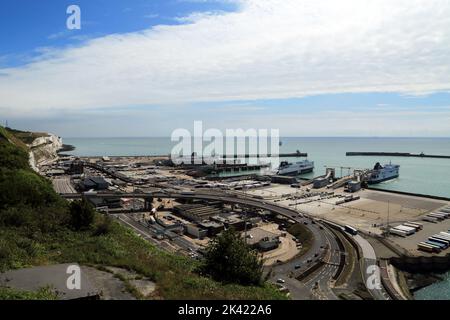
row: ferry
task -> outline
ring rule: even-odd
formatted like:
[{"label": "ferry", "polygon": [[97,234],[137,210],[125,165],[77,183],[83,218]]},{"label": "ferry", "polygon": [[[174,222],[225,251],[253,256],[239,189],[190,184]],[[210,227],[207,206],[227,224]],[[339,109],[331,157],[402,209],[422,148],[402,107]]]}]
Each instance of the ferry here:
[{"label": "ferry", "polygon": [[278,175],[298,175],[306,173],[312,172],[314,168],[314,162],[312,161],[305,160],[297,162],[293,163],[290,163],[286,161],[281,162],[277,172]]},{"label": "ferry", "polygon": [[383,166],[378,162],[374,165],[373,172],[372,172],[368,180],[368,184],[374,184],[393,179],[399,177],[399,170],[400,166],[398,165],[392,164],[390,163]]}]

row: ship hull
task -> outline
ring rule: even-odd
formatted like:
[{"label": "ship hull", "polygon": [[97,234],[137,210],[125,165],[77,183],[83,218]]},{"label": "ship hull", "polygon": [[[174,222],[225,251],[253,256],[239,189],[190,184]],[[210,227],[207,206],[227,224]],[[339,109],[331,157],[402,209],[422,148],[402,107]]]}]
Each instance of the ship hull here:
[{"label": "ship hull", "polygon": [[276,173],[279,175],[290,176],[294,176],[308,173],[313,172],[313,169],[315,168],[307,168],[303,169],[284,172],[283,171]]},{"label": "ship hull", "polygon": [[374,184],[376,184],[386,181],[398,178],[399,177],[398,173],[397,175],[392,176],[379,179],[373,180],[368,180],[367,182],[369,185]]}]

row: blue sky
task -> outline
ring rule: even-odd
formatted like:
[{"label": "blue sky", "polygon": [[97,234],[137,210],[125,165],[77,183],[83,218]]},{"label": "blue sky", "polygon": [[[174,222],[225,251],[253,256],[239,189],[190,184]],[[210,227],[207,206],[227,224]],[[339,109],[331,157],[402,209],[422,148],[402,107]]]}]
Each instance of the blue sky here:
[{"label": "blue sky", "polygon": [[[177,25],[183,23],[176,18],[186,16],[195,12],[224,11],[231,11],[235,9],[235,5],[231,2],[211,1],[203,1],[165,0],[161,1],[147,0],[56,0],[40,0],[36,1],[22,0],[4,0],[0,5],[0,43],[4,44],[0,48],[0,56],[6,57],[0,62],[2,67],[9,67],[23,64],[39,54],[39,48],[53,46],[61,46],[76,45],[89,38],[99,37],[115,33],[123,33],[140,31],[159,24]],[[66,25],[67,16],[66,12],[67,6],[75,4],[81,8],[83,25],[81,30],[67,30]]]},{"label": "blue sky", "polygon": [[[336,1],[216,0],[135,0],[127,1],[111,0],[51,1],[4,0],[0,5],[0,120],[16,128],[54,132],[62,136],[167,136],[178,127],[191,128],[194,120],[203,120],[206,127],[225,128],[279,128],[282,136],[450,136],[450,21],[450,4],[444,0],[388,1],[348,0]],[[67,30],[66,25],[66,9],[71,3],[81,7],[81,30]]]}]

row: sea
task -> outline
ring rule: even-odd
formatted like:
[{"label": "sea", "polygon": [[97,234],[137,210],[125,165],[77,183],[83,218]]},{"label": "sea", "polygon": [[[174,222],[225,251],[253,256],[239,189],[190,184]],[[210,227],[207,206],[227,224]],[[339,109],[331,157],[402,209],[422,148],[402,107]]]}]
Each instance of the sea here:
[{"label": "sea", "polygon": [[442,275],[442,281],[439,281],[429,286],[422,288],[414,293],[414,298],[417,300],[450,300],[450,271]]},{"label": "sea", "polygon": [[[326,167],[334,167],[336,172],[337,176],[347,175],[350,170],[356,169],[373,168],[376,162],[383,164],[390,163],[400,165],[400,174],[399,178],[374,185],[375,188],[399,191],[450,198],[450,159],[398,157],[346,156],[346,152],[398,152],[421,153],[439,155],[450,155],[450,138],[380,138],[358,137],[286,137],[281,139],[280,153],[293,153],[297,151],[307,153],[309,161],[314,161],[315,165],[314,172],[301,176],[305,178],[311,178],[325,173]],[[74,146],[75,150],[66,153],[78,156],[118,156],[169,155],[176,142],[172,142],[170,138],[158,137],[151,138],[63,138],[63,142]],[[419,290],[415,292],[415,299],[450,299],[450,272],[445,275],[444,280]],[[292,157],[279,159],[285,161],[299,161],[305,158]],[[278,162],[272,163],[272,169],[276,169]]]},{"label": "sea", "polygon": [[[450,159],[419,158],[407,157],[388,157],[346,156],[346,152],[376,152],[403,152],[445,155],[450,155],[450,138],[382,138],[328,137],[307,138],[299,137],[287,137],[281,139],[280,153],[293,153],[298,150],[308,154],[309,161],[314,161],[315,167],[314,172],[301,176],[307,179],[324,174],[327,167],[334,167],[337,176],[346,175],[353,169],[373,168],[376,162],[383,164],[391,163],[400,165],[400,177],[374,186],[376,188],[445,197],[450,198]],[[128,156],[151,155],[168,155],[177,142],[172,142],[170,138],[160,137],[142,138],[63,138],[63,142],[74,146],[75,150],[65,153],[80,156]],[[301,160],[305,158],[292,157],[279,159],[292,162]],[[275,160],[272,164],[272,169],[276,168],[278,164]]]}]

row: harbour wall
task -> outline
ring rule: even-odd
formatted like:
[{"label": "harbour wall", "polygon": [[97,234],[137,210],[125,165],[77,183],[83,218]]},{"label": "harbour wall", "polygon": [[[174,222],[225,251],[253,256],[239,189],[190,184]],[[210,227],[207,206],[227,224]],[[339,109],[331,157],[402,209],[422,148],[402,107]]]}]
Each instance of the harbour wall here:
[{"label": "harbour wall", "polygon": [[446,201],[450,201],[450,198],[446,197],[445,197],[430,195],[421,194],[408,192],[393,190],[377,188],[374,188],[369,186],[365,189],[375,190],[373,191],[379,191],[397,194],[404,195],[413,196],[431,199],[438,200]]},{"label": "harbour wall", "polygon": [[421,153],[419,154],[408,153],[396,152],[346,152],[346,156],[383,156],[404,157],[410,157],[431,158],[450,159],[450,155],[430,155]]},{"label": "harbour wall", "polygon": [[411,273],[432,273],[430,272],[442,273],[446,272],[450,270],[450,254],[444,256],[421,256],[415,257],[403,255],[399,257],[391,257],[389,260],[392,265],[401,270]]}]

